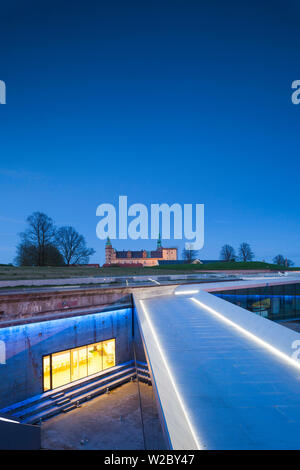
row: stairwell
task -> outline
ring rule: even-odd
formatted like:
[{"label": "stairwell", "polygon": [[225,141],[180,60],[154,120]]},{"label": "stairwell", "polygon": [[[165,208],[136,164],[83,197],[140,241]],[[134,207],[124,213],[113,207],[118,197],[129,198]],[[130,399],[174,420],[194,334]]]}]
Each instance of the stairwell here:
[{"label": "stairwell", "polygon": [[137,378],[142,381],[150,385],[151,381],[147,365],[148,364],[137,361],[136,365],[133,360],[94,375],[77,381],[56,389],[48,391],[4,408],[0,410],[0,415],[15,419],[24,424],[38,424],[45,420],[62,412],[66,413],[71,410],[80,407],[82,403],[90,400],[119,386]]}]

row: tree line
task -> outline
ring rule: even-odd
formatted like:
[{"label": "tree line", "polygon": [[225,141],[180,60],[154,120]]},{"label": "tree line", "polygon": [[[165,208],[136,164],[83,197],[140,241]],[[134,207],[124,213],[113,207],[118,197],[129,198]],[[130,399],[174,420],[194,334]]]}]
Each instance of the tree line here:
[{"label": "tree line", "polygon": [[69,226],[56,227],[53,222],[52,218],[41,212],[35,212],[26,218],[28,226],[26,230],[20,234],[21,241],[17,247],[16,264],[20,266],[61,266],[73,264],[85,264],[89,262],[89,257],[95,253],[95,249],[87,247],[84,236],[79,234],[73,227]]},{"label": "tree line", "polygon": [[[234,247],[228,244],[223,245],[221,249],[219,259],[223,261],[230,262],[240,261],[245,262],[253,261],[255,255],[254,254],[249,243],[242,242],[239,247],[237,255]],[[289,259],[281,254],[277,254],[273,259],[273,263],[280,266],[289,267],[294,265],[294,262]],[[183,255],[183,259],[187,261],[187,263],[191,263],[199,257],[199,251],[191,249],[184,249],[182,255]]]},{"label": "tree line", "polygon": [[[237,256],[235,250],[231,245],[226,244],[221,248],[220,255],[220,259],[227,262],[234,261],[241,261],[246,262],[253,261],[254,257],[254,254],[249,244],[245,242],[240,244]],[[294,265],[294,262],[281,254],[277,254],[273,259],[273,263],[282,266],[289,267]]]}]

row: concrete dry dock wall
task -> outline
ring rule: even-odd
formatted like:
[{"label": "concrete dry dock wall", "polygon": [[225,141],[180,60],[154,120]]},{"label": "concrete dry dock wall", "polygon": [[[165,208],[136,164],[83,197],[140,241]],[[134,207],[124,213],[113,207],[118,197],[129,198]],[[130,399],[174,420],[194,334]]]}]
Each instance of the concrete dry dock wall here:
[{"label": "concrete dry dock wall", "polygon": [[34,292],[27,292],[15,294],[0,294],[0,324],[7,326],[21,320],[26,320],[30,318],[39,318],[44,317],[48,318],[52,316],[67,316],[69,312],[73,313],[77,310],[89,309],[95,307],[100,310],[108,306],[111,308],[116,308],[120,306],[128,307],[131,303],[131,297],[130,290],[125,288],[119,288],[115,289],[110,288],[106,289],[84,289],[76,291],[70,291]]},{"label": "concrete dry dock wall", "polygon": [[132,309],[127,307],[122,309],[102,312],[33,323],[24,324],[0,329],[0,340],[5,344],[6,364],[0,364],[0,408],[2,408],[43,392],[42,375],[42,357],[48,354],[116,337],[116,365],[131,360],[133,356],[132,351]]}]

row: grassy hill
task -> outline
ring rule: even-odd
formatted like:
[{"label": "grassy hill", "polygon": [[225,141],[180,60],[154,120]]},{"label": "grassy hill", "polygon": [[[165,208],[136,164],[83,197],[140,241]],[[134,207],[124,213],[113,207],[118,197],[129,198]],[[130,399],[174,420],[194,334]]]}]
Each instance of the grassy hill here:
[{"label": "grassy hill", "polygon": [[166,269],[171,270],[197,270],[205,271],[214,270],[270,270],[274,271],[293,270],[299,270],[300,268],[293,267],[291,268],[286,268],[282,266],[274,264],[257,261],[247,262],[217,262],[205,264],[193,264],[163,265],[158,267],[158,269],[162,270]]},{"label": "grassy hill", "polygon": [[271,263],[266,263],[255,261],[246,263],[240,262],[217,262],[203,265],[199,264],[188,264],[168,265],[152,267],[109,267],[101,268],[72,266],[68,267],[18,267],[6,265],[0,265],[0,280],[44,279],[85,277],[120,276],[167,274],[174,274],[198,272],[208,272],[211,270],[267,270],[275,271],[292,270],[300,270],[300,268],[293,268],[287,269]]}]

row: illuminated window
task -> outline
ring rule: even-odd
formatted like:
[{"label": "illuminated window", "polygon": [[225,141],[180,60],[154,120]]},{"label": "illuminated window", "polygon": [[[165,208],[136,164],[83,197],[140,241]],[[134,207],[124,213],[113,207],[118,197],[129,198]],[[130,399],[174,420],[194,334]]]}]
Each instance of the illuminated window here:
[{"label": "illuminated window", "polygon": [[71,381],[74,381],[84,377],[88,375],[87,368],[87,348],[85,345],[84,347],[78,348],[71,350]]},{"label": "illuminated window", "polygon": [[88,348],[88,374],[90,375],[94,374],[103,370],[102,361],[102,348],[101,343],[94,343],[96,344],[89,345]]},{"label": "illuminated window", "polygon": [[43,383],[44,391],[50,390],[51,388],[50,368],[50,356],[45,356],[43,359]]},{"label": "illuminated window", "polygon": [[111,339],[105,341],[91,344],[72,349],[51,354],[43,357],[43,387],[44,391],[50,390],[99,372],[105,369],[115,366],[115,339]]},{"label": "illuminated window", "polygon": [[71,381],[70,370],[70,351],[65,351],[53,354],[52,355],[52,388],[56,388],[66,384]]},{"label": "illuminated window", "polygon": [[102,342],[103,352],[103,369],[106,369],[114,366],[115,364],[115,339],[113,339],[106,341]]}]

